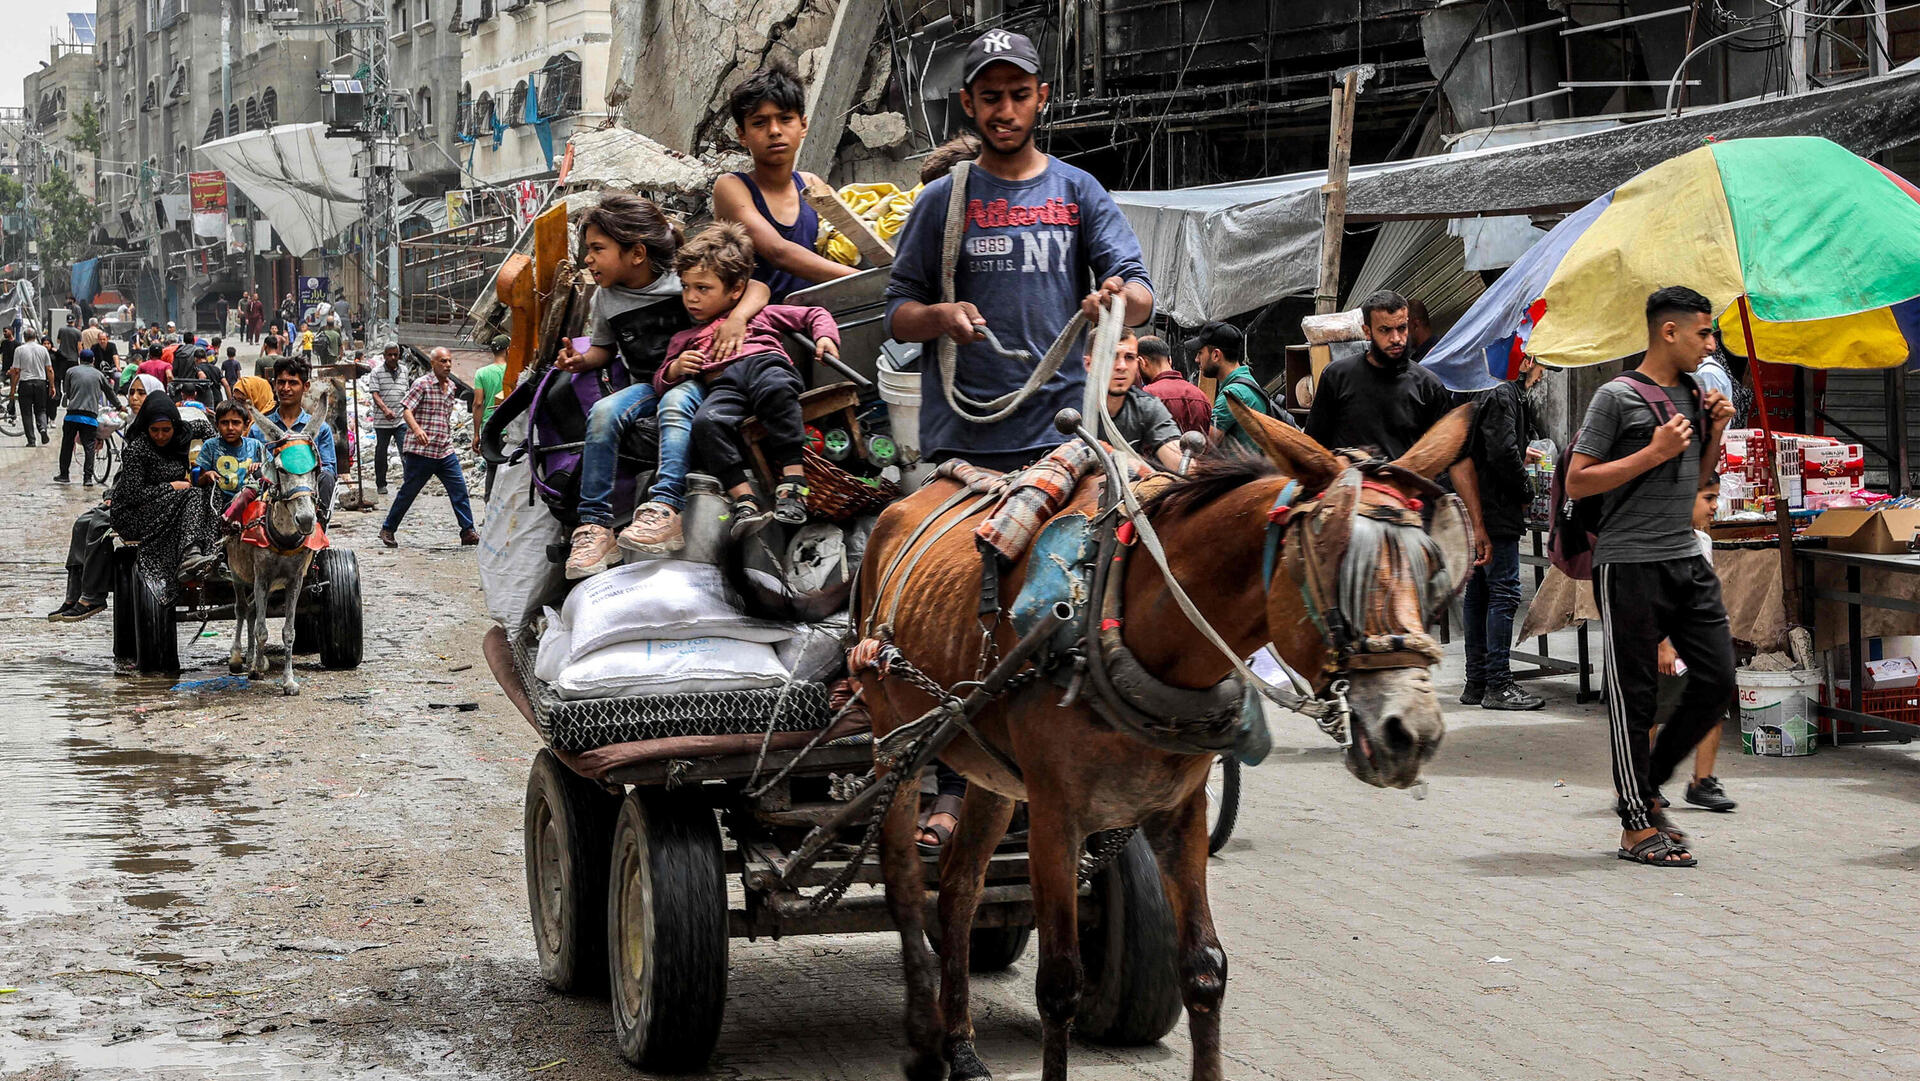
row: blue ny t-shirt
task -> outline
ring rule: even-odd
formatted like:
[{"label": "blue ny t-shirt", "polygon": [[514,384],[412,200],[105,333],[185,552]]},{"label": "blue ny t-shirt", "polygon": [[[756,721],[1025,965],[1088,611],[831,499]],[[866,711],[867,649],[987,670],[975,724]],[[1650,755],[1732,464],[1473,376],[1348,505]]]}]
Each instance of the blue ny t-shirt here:
[{"label": "blue ny t-shirt", "polygon": [[[1005,181],[976,166],[969,173],[966,224],[955,279],[955,299],[974,303],[1005,347],[1029,349],[1035,361],[1024,364],[1000,357],[984,343],[961,345],[956,368],[956,388],[978,402],[1016,391],[1097,283],[1113,276],[1150,286],[1137,237],[1109,194],[1086,172],[1050,156],[1044,173],[1023,181]],[[1058,409],[1080,407],[1085,377],[1081,348],[1074,348],[1057,373],[1017,412],[996,423],[979,426],[952,413],[941,385],[932,342],[923,365],[919,443],[928,458],[976,453],[1042,452],[1062,442],[1052,423]],[[925,187],[899,236],[887,294],[889,330],[894,312],[903,302],[940,303],[941,250],[952,180],[943,176]]]},{"label": "blue ny t-shirt", "polygon": [[263,458],[266,451],[261,441],[251,436],[242,436],[237,444],[229,444],[218,437],[202,441],[198,458],[190,474],[195,481],[205,472],[212,472],[217,476],[216,486],[224,493],[231,494],[238,491],[239,486],[245,479],[247,467]]}]

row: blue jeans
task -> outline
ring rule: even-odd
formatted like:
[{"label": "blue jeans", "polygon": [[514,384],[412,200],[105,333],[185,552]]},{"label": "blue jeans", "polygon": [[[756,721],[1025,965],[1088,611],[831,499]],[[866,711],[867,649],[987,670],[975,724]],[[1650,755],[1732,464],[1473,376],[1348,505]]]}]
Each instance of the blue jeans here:
[{"label": "blue jeans", "polygon": [[1509,659],[1514,619],[1521,597],[1518,538],[1490,538],[1490,557],[1487,564],[1477,569],[1469,581],[1464,595],[1466,671],[1466,681],[1494,687],[1512,682]]},{"label": "blue jeans", "polygon": [[438,475],[446,489],[459,527],[463,532],[474,529],[468,491],[457,455],[451,454],[439,459],[403,452],[401,456],[403,480],[383,525],[384,531],[391,532],[397,529],[419,493],[429,480]]},{"label": "blue jeans", "polygon": [[626,430],[658,411],[659,445],[655,481],[649,497],[680,511],[684,506],[693,417],[704,397],[704,389],[697,380],[690,379],[671,387],[660,397],[649,383],[634,384],[596,403],[590,411],[581,464],[578,516],[581,523],[613,526],[612,501],[620,442]]}]

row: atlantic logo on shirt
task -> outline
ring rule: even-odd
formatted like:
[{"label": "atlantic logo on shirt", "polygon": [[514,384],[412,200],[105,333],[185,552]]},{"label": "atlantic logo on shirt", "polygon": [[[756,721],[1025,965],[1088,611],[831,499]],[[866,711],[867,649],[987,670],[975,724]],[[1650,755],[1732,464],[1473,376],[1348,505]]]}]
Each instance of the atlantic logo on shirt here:
[{"label": "atlantic logo on shirt", "polygon": [[995,228],[1038,224],[1057,225],[1078,225],[1080,221],[1080,209],[1077,203],[1055,197],[1038,206],[1010,205],[1006,199],[999,199],[989,203],[976,199],[970,200],[967,210],[967,223],[983,228]]},{"label": "atlantic logo on shirt", "polygon": [[[967,239],[966,250],[971,258],[968,269],[972,272],[1063,273],[1069,271],[1068,258],[1075,242],[1075,230],[1071,228],[1027,229],[1020,233],[977,235]],[[1080,223],[1079,205],[1056,197],[1038,206],[1010,205],[1004,198],[988,203],[972,199],[967,212],[969,225],[981,228],[1026,227],[1038,224],[1077,227]]]}]

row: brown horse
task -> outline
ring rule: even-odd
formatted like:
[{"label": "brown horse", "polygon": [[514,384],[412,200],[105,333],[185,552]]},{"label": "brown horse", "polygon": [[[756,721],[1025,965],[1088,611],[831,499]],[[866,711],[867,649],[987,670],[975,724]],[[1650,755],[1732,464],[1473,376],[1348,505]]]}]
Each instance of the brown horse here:
[{"label": "brown horse", "polygon": [[[992,851],[1005,833],[1018,800],[1029,803],[1029,872],[1040,947],[1036,994],[1043,1021],[1043,1078],[1065,1078],[1069,1027],[1079,1006],[1082,982],[1077,929],[1077,877],[1084,840],[1094,832],[1138,825],[1152,846],[1177,933],[1176,966],[1194,1045],[1193,1078],[1221,1078],[1219,1016],[1227,965],[1210,917],[1205,882],[1208,840],[1204,783],[1212,755],[1167,753],[1113,729],[1083,703],[1062,708],[1060,688],[1042,680],[1003,697],[976,718],[977,732],[1018,766],[1018,775],[963,734],[940,756],[971,781],[958,826],[942,854],[938,905],[943,941],[937,963],[923,932],[923,872],[915,841],[916,800],[896,799],[882,827],[882,860],[889,908],[901,935],[906,978],[910,1079],[990,1077],[974,1050],[968,1002],[969,935]],[[1291,478],[1312,494],[1328,488],[1349,464],[1287,425],[1247,412],[1243,421],[1266,455],[1206,458],[1149,502],[1147,512],[1167,551],[1173,576],[1240,657],[1271,643],[1295,671],[1310,674],[1322,695],[1333,678],[1333,652],[1309,614],[1284,557],[1267,590],[1262,587],[1263,548],[1270,509]],[[867,551],[859,601],[865,635],[888,633],[906,661],[946,687],[979,677],[980,562],[969,521],[938,535],[900,583],[880,574],[957,487],[944,480],[923,488],[882,514]],[[1348,669],[1351,734],[1345,764],[1362,781],[1382,787],[1409,787],[1442,740],[1444,724],[1427,669],[1431,658],[1398,667]],[[1124,581],[1124,643],[1151,674],[1176,687],[1210,688],[1232,671],[1228,660],[1194,631],[1152,561],[1134,559]],[[1367,633],[1424,635],[1423,598],[1408,571],[1403,540],[1421,542],[1421,526],[1401,526],[1413,534],[1373,548],[1377,565],[1360,568]],[[924,714],[934,700],[909,682],[868,667],[860,674],[877,738]],[[1464,407],[1437,425],[1396,464],[1419,477],[1432,477],[1457,457],[1469,428]],[[1417,506],[1410,493],[1376,481],[1357,489],[1360,503]],[[1015,596],[1028,571],[1024,560],[1003,575],[1003,596]],[[1065,513],[1096,508],[1095,484],[1083,484]],[[1002,654],[1017,638],[1002,614],[994,632]],[[1282,547],[1300,544],[1301,528],[1292,528]],[[1320,555],[1339,568],[1345,550]],[[917,778],[904,778],[902,791],[917,791]]]}]

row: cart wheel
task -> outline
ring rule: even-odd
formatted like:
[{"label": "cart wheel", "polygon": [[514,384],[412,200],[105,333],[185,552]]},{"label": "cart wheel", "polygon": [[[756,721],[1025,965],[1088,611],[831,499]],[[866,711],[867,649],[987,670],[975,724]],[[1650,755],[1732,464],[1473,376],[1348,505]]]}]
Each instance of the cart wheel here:
[{"label": "cart wheel", "polygon": [[[1032,935],[1032,927],[976,927],[970,932],[969,953],[969,972],[983,974],[1002,972],[1013,966],[1025,952]],[[930,946],[936,954],[940,954],[943,934],[938,917],[930,905],[925,930]]]},{"label": "cart wheel", "polygon": [[1079,937],[1085,981],[1074,1030],[1091,1041],[1118,1046],[1141,1046],[1159,1041],[1175,1026],[1183,1006],[1175,969],[1175,929],[1170,909],[1162,891],[1158,868],[1145,837],[1137,833],[1097,877],[1094,884],[1094,902],[1102,916],[1097,926],[1083,926]]},{"label": "cart wheel", "polygon": [[138,666],[141,672],[152,674],[173,674],[179,672],[176,614],[171,604],[163,602],[158,589],[136,570],[132,573],[130,595]]},{"label": "cart wheel", "polygon": [[[356,555],[351,551],[329,548],[316,554],[314,567],[310,573],[321,575],[326,585],[317,605],[318,652],[323,666],[336,670],[357,668],[363,657],[363,619],[360,582]],[[305,597],[303,603],[314,604],[314,597]]]},{"label": "cart wheel", "polygon": [[614,1034],[623,1058],[646,1070],[687,1073],[704,1067],[717,1041],[725,1005],[727,966],[727,901],[720,833],[711,807],[636,788],[622,803],[614,835],[607,920],[607,940]]},{"label": "cart wheel", "polygon": [[969,971],[973,973],[996,973],[1011,968],[1025,952],[1032,935],[1032,927],[977,927],[970,933],[969,958]]},{"label": "cart wheel", "polygon": [[113,656],[120,661],[133,662],[138,659],[138,639],[134,612],[135,598],[134,587],[136,550],[126,546],[115,546],[112,556],[112,584],[110,601],[113,639]]},{"label": "cart wheel", "polygon": [[1220,851],[1231,837],[1236,823],[1240,791],[1242,765],[1239,760],[1230,756],[1221,756],[1215,760],[1210,770],[1206,784],[1208,803],[1209,855]]},{"label": "cart wheel", "polygon": [[614,822],[619,812],[619,798],[567,770],[549,750],[543,749],[534,757],[525,798],[523,844],[529,904],[542,977],[553,989],[573,994],[603,990],[607,974],[604,931],[608,861]]}]

